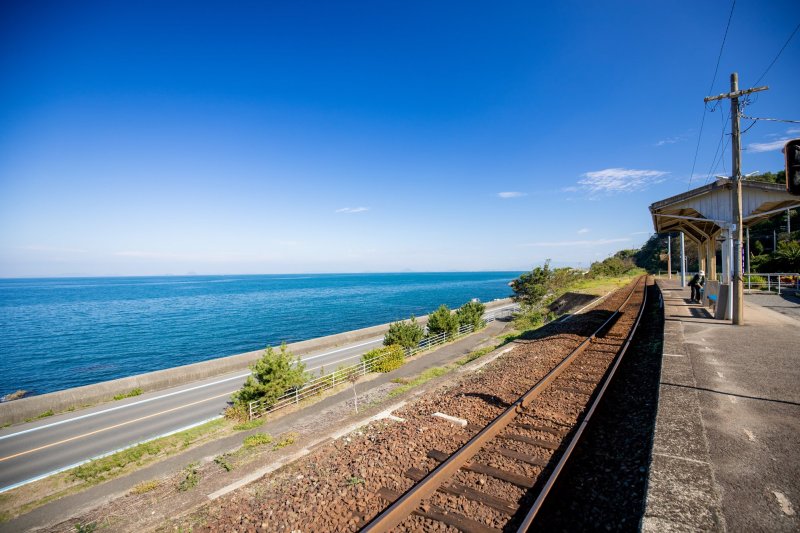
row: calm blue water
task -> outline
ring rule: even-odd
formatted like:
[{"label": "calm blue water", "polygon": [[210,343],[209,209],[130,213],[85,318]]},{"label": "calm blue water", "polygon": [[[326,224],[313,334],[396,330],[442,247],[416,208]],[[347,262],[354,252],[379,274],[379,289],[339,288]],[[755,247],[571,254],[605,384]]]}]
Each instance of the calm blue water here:
[{"label": "calm blue water", "polygon": [[0,396],[21,389],[39,394],[248,351],[374,325],[430,312],[443,303],[454,308],[474,297],[486,301],[511,295],[507,283],[519,275],[518,271],[472,273],[354,274],[100,278],[42,279],[0,279]]}]

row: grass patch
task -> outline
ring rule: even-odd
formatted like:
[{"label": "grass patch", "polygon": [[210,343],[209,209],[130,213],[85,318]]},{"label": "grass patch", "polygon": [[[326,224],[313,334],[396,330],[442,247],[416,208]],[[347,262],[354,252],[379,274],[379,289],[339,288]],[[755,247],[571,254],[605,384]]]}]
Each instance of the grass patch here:
[{"label": "grass patch", "polygon": [[199,483],[200,477],[199,472],[197,468],[197,463],[192,463],[186,467],[185,472],[185,477],[180,482],[177,487],[180,492],[185,492],[195,487]]},{"label": "grass patch", "polygon": [[273,442],[273,437],[266,433],[256,433],[245,438],[243,442],[243,448],[252,448],[260,446],[269,444]]},{"label": "grass patch", "polygon": [[51,409],[47,409],[49,410],[43,412],[36,416],[25,419],[24,422],[30,422],[52,416],[56,413]]},{"label": "grass patch", "polygon": [[411,389],[443,375],[451,371],[453,367],[434,367],[424,371],[414,379],[406,381],[398,387],[390,391],[388,395],[391,397],[399,395],[404,393]]},{"label": "grass patch", "polygon": [[143,392],[141,388],[135,388],[130,391],[126,393],[116,394],[118,395],[113,396],[113,400],[121,400],[126,398],[135,397],[141,395]]},{"label": "grass patch", "polygon": [[294,433],[288,433],[282,437],[278,442],[274,444],[273,449],[278,450],[287,446],[292,445],[296,441],[297,435]]},{"label": "grass patch", "polygon": [[74,524],[75,532],[78,533],[93,533],[97,528],[97,523],[93,522],[87,523],[78,523]]},{"label": "grass patch", "polygon": [[365,479],[359,477],[353,476],[354,477],[350,477],[347,481],[348,486],[354,486],[365,483]]},{"label": "grass patch", "polygon": [[496,349],[496,346],[486,346],[486,347],[476,350],[461,358],[457,360],[454,364],[458,366],[463,366],[491,352]]},{"label": "grass patch", "polygon": [[117,476],[129,470],[134,466],[141,466],[153,461],[157,457],[169,455],[179,451],[203,438],[210,436],[224,429],[225,419],[216,419],[201,425],[170,436],[164,437],[134,446],[103,458],[98,459],[77,467],[68,472],[74,479],[82,481],[87,484],[92,485]]},{"label": "grass patch", "polygon": [[254,429],[264,424],[265,420],[266,419],[260,418],[258,419],[254,419],[246,422],[240,423],[232,427],[234,430],[239,431]]},{"label": "grass patch", "polygon": [[633,279],[641,275],[645,274],[645,270],[636,268],[630,271],[625,275],[617,277],[608,277],[586,278],[578,281],[569,288],[570,291],[600,296],[619,288],[627,284]]},{"label": "grass patch", "polygon": [[229,456],[226,454],[214,457],[214,462],[226,471],[228,472],[233,471],[234,467],[229,461]]},{"label": "grass patch", "polygon": [[160,486],[160,480],[150,480],[148,481],[144,481],[136,485],[131,489],[130,493],[133,494],[140,495],[154,490]]}]

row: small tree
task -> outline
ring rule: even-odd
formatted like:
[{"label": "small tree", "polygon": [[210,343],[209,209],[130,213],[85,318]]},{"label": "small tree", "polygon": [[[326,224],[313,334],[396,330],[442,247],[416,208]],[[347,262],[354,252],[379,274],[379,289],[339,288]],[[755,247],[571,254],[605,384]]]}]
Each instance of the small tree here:
[{"label": "small tree", "polygon": [[273,403],[290,389],[303,385],[307,380],[304,364],[287,349],[285,344],[281,344],[280,352],[275,352],[270,346],[266,349],[263,356],[251,367],[252,373],[247,379],[241,389],[233,395],[234,404],[246,405],[252,401],[261,400],[269,405]]},{"label": "small tree", "polygon": [[397,344],[410,349],[416,348],[424,336],[424,330],[416,321],[415,317],[412,315],[409,321],[403,321],[391,323],[387,332],[384,338],[383,345],[388,346]]},{"label": "small tree", "polygon": [[518,279],[511,281],[511,287],[514,292],[513,299],[518,302],[530,307],[537,307],[549,293],[549,287],[553,273],[549,265],[550,261],[547,259],[542,267],[536,267],[529,272],[522,274]]},{"label": "small tree", "polygon": [[453,335],[458,331],[459,325],[459,321],[457,316],[452,314],[447,306],[443,304],[434,312],[429,315],[427,327],[429,334],[434,335],[445,332],[449,335]]},{"label": "small tree", "polygon": [[370,366],[371,371],[384,373],[389,372],[398,368],[405,364],[405,358],[406,352],[404,346],[397,344],[371,350],[363,354],[361,358],[362,362]]},{"label": "small tree", "polygon": [[482,317],[485,310],[484,304],[476,301],[470,301],[456,311],[456,316],[460,325],[463,326],[471,324],[476,330],[484,325]]}]

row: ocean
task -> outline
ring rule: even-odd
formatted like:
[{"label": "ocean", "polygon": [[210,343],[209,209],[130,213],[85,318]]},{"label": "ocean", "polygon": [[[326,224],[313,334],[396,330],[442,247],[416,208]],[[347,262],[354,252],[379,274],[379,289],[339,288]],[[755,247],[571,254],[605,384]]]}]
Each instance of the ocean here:
[{"label": "ocean", "polygon": [[375,325],[428,313],[442,304],[455,308],[475,297],[485,302],[511,295],[508,285],[520,272],[473,272],[467,273],[304,274],[292,275],[198,276],[28,279],[0,279],[0,396],[19,390],[40,394],[249,351]]}]

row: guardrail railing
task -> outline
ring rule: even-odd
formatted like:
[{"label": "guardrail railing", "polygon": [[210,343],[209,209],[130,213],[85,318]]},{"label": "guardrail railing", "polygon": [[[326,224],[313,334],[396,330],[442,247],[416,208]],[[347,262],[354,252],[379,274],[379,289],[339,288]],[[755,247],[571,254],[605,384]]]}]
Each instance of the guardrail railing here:
[{"label": "guardrail railing", "polygon": [[[251,420],[279,410],[326,391],[352,379],[371,373],[374,369],[388,354],[368,361],[362,360],[355,364],[339,368],[332,372],[311,379],[300,387],[288,391],[274,402],[269,404],[261,400],[249,402],[248,411],[248,416]],[[406,357],[410,357],[416,354],[467,335],[474,331],[474,326],[470,324],[461,326],[455,334],[440,333],[423,339],[416,348],[406,350]],[[484,318],[486,323],[511,314],[511,310],[504,310],[493,316]]]},{"label": "guardrail railing", "polygon": [[759,290],[766,290],[770,292],[774,289],[777,290],[777,294],[781,294],[781,290],[788,288],[800,289],[800,274],[796,273],[751,273],[749,274],[744,274],[746,286],[748,290],[756,289]]}]

